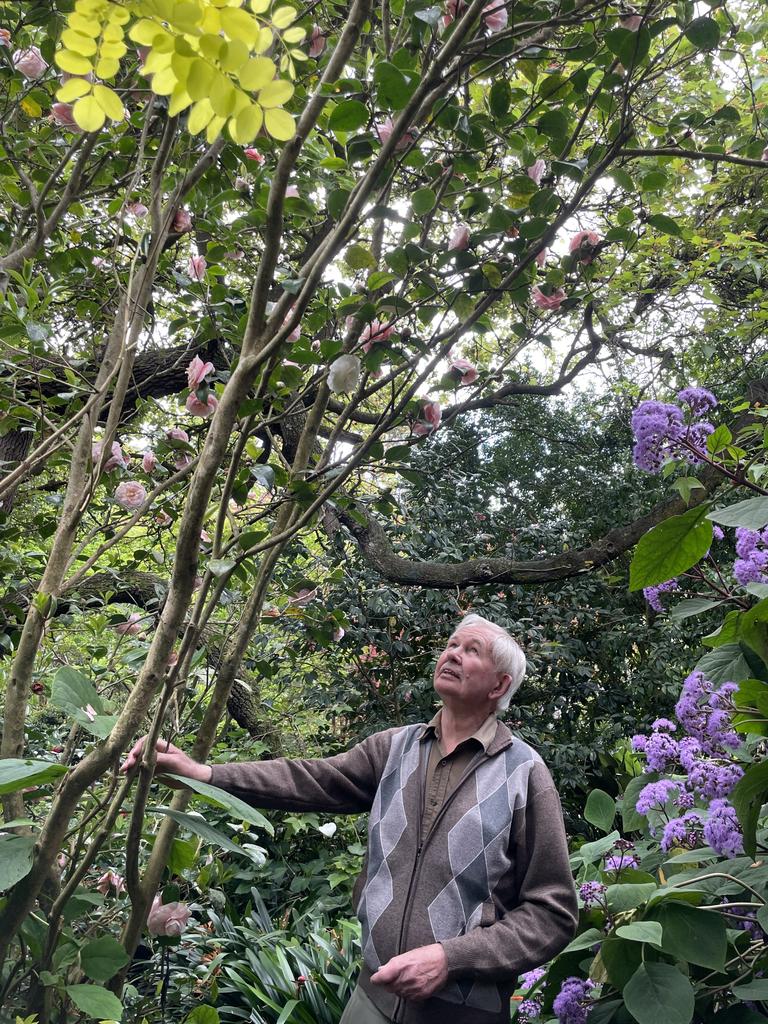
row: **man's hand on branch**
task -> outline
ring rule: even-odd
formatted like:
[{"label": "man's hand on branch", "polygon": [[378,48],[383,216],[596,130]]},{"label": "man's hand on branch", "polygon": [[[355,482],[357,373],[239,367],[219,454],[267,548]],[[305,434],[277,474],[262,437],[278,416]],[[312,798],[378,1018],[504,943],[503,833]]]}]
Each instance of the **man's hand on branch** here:
[{"label": "man's hand on branch", "polygon": [[[206,783],[210,781],[212,770],[210,766],[195,761],[184,752],[166,740],[159,740],[156,744],[156,763],[155,770],[156,774],[171,774],[183,776]],[[147,736],[144,736],[137,741],[120,767],[121,772],[126,773],[140,761]]]},{"label": "man's hand on branch", "polygon": [[425,1000],[445,986],[448,979],[446,955],[442,945],[438,943],[417,948],[392,958],[371,977],[373,983],[378,984],[402,997],[412,1000]]}]

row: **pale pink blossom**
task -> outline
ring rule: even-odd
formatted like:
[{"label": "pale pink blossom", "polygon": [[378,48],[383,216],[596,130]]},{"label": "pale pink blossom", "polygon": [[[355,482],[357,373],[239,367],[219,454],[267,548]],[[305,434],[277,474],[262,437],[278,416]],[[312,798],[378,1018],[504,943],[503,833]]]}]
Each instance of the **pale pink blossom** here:
[{"label": "pale pink blossom", "polygon": [[177,664],[179,659],[179,654],[177,650],[172,649],[167,659],[166,663],[169,668],[171,668]]},{"label": "pale pink blossom", "polygon": [[577,254],[581,263],[587,264],[591,263],[594,256],[593,250],[602,240],[600,235],[593,231],[585,230],[576,233],[572,238],[569,244],[569,253],[573,254]]},{"label": "pale pink blossom", "polygon": [[69,859],[66,853],[63,852],[58,855],[57,860],[57,864],[61,870],[66,868]]},{"label": "pale pink blossom", "polygon": [[345,631],[343,627],[340,626],[334,631],[333,638],[334,642],[338,642],[345,636]]},{"label": "pale pink blossom", "polygon": [[454,227],[449,240],[448,247],[449,251],[462,251],[468,249],[470,238],[470,229],[466,224],[460,223]]},{"label": "pale pink blossom", "polygon": [[238,261],[242,259],[245,253],[241,250],[234,250],[225,253],[224,258],[229,260]]},{"label": "pale pink blossom", "polygon": [[373,344],[381,343],[388,340],[394,328],[389,322],[380,322],[377,318],[365,327],[360,337],[363,351],[368,352]]},{"label": "pale pink blossom", "polygon": [[429,434],[436,430],[439,426],[441,421],[441,408],[438,402],[423,399],[421,403],[421,408],[418,419],[413,425],[413,433],[419,436],[424,436]]},{"label": "pale pink blossom", "polygon": [[34,46],[28,48],[17,50],[12,54],[12,62],[15,69],[20,72],[26,78],[30,80],[37,80],[43,76],[48,67],[48,63],[44,60],[38,47]]},{"label": "pale pink blossom", "polygon": [[11,42],[11,34],[9,30],[5,28],[0,28],[0,46],[10,47]]},{"label": "pale pink blossom", "polygon": [[114,493],[114,497],[117,503],[123,508],[127,510],[134,510],[142,506],[147,498],[147,492],[144,486],[137,481],[124,481],[119,484]]},{"label": "pale pink blossom", "polygon": [[309,57],[314,58],[318,57],[324,51],[326,44],[326,36],[322,29],[316,24],[314,24],[310,35],[308,53]]},{"label": "pale pink blossom", "polygon": [[547,257],[549,251],[547,247],[545,247],[536,254],[535,258],[535,262],[537,266],[541,268],[546,264]]},{"label": "pale pink blossom", "polygon": [[295,184],[291,184],[286,187],[285,194],[285,198],[299,198],[300,193],[298,188]]},{"label": "pale pink blossom", "polygon": [[294,595],[288,598],[290,603],[299,607],[305,607],[312,600],[316,593],[316,589],[302,588]]},{"label": "pale pink blossom", "polygon": [[[391,137],[394,130],[394,123],[391,117],[387,117],[384,121],[374,126],[376,133],[383,146]],[[408,129],[397,142],[395,146],[395,151],[402,151],[410,145],[417,139],[413,129]]]},{"label": "pale pink blossom", "polygon": [[444,12],[442,19],[445,28],[449,25],[466,10],[466,3],[462,0],[446,0]]},{"label": "pale pink blossom", "polygon": [[532,165],[527,168],[527,174],[538,187],[546,169],[546,163],[543,159],[539,158]]},{"label": "pale pink blossom", "polygon": [[208,531],[204,529],[201,529],[200,534],[200,538],[203,543],[211,545],[212,541],[212,538]]},{"label": "pale pink blossom", "polygon": [[142,631],[141,623],[143,618],[140,612],[135,612],[130,614],[128,619],[115,625],[115,630],[122,635],[139,635]]},{"label": "pale pink blossom", "polygon": [[453,360],[450,366],[450,372],[458,378],[458,382],[462,385],[470,385],[478,378],[478,370],[467,360],[462,358],[458,358]]},{"label": "pale pink blossom", "polygon": [[534,304],[539,308],[547,311],[558,310],[567,296],[563,288],[556,289],[551,295],[546,295],[538,286],[534,286],[531,291],[531,297]]},{"label": "pale pink blossom", "polygon": [[166,438],[172,441],[189,442],[189,434],[182,428],[175,427],[167,430],[166,433]]},{"label": "pale pink blossom", "polygon": [[[122,451],[121,445],[116,441],[111,444],[111,454],[102,467],[102,471],[107,472],[119,467],[119,468],[126,469],[129,461]],[[104,445],[103,441],[99,441],[92,444],[92,461],[94,466],[98,466],[101,459]]]},{"label": "pale pink blossom", "polygon": [[361,362],[357,356],[349,354],[341,354],[330,366],[328,377],[328,389],[335,394],[349,393],[355,389],[359,381],[361,370]]},{"label": "pale pink blossom", "polygon": [[149,212],[148,208],[142,203],[138,201],[133,201],[126,203],[124,208],[127,215],[137,219],[146,216]]},{"label": "pale pink blossom", "polygon": [[97,716],[97,712],[89,702],[84,709],[84,713],[90,722],[93,722]]},{"label": "pale pink blossom", "polygon": [[118,873],[112,870],[108,870],[99,878],[96,886],[96,890],[105,896],[110,894],[119,895],[125,888],[124,878]]},{"label": "pale pink blossom", "polygon": [[105,258],[98,256],[94,256],[91,261],[91,265],[95,268],[99,270],[103,270],[107,268],[109,264]]},{"label": "pale pink blossom", "polygon": [[171,516],[163,510],[159,510],[154,517],[155,522],[164,527],[170,525],[173,521]]},{"label": "pale pink blossom", "polygon": [[191,256],[188,261],[187,270],[188,275],[192,280],[203,281],[206,273],[207,262],[204,256]]},{"label": "pale pink blossom", "polygon": [[187,398],[185,403],[187,411],[191,414],[203,418],[207,418],[213,415],[218,405],[218,400],[213,394],[209,394],[205,402],[199,400],[195,392],[191,392]]},{"label": "pale pink blossom", "polygon": [[[290,332],[285,340],[291,343],[298,341],[301,335],[301,325],[299,321]],[[288,311],[283,323],[284,328],[293,315],[293,309]],[[295,363],[291,365],[296,365]]]},{"label": "pale pink blossom", "polygon": [[508,13],[504,4],[504,0],[491,0],[483,9],[482,16],[484,23],[490,32],[496,32],[500,31],[506,27],[508,22]]},{"label": "pale pink blossom", "polygon": [[157,463],[157,459],[155,454],[152,450],[147,450],[143,453],[142,462],[142,468],[145,473],[149,474],[153,473]]},{"label": "pale pink blossom", "polygon": [[201,359],[197,354],[190,363],[187,369],[188,388],[193,389],[197,389],[209,374],[215,372],[215,367],[213,363],[209,361],[205,362]]},{"label": "pale pink blossom", "polygon": [[628,31],[637,32],[642,23],[642,16],[637,14],[626,14],[619,17],[620,26]]},{"label": "pale pink blossom", "polygon": [[768,147],[765,147],[761,155],[761,160],[765,162],[768,162]]},{"label": "pale pink blossom", "polygon": [[171,232],[178,234],[183,234],[190,231],[192,227],[192,219],[188,210],[180,207],[175,213],[171,226]]},{"label": "pale pink blossom", "polygon": [[246,147],[243,152],[246,158],[259,164],[264,164],[265,158],[255,147]]},{"label": "pale pink blossom", "polygon": [[236,190],[241,192],[245,192],[249,191],[250,187],[250,183],[248,179],[242,176],[236,176],[234,184]]},{"label": "pale pink blossom", "polygon": [[186,904],[176,901],[165,904],[162,903],[162,898],[159,893],[154,900],[147,919],[147,926],[150,934],[156,936],[177,937],[181,935],[188,925],[190,914],[190,910]]},{"label": "pale pink blossom", "polygon": [[53,120],[58,126],[72,129],[77,131],[81,130],[74,119],[73,112],[73,105],[68,103],[57,102],[51,105],[51,115]]},{"label": "pale pink blossom", "polygon": [[191,462],[191,456],[187,454],[183,454],[178,456],[174,461],[174,468],[178,471],[185,469]]}]

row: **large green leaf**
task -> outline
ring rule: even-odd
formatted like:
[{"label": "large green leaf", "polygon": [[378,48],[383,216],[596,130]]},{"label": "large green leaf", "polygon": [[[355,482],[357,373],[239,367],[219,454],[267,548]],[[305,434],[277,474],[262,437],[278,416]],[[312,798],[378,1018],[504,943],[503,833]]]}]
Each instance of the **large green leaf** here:
[{"label": "large green leaf", "polygon": [[630,567],[630,591],[659,584],[677,576],[697,563],[710,547],[712,542],[712,523],[705,518],[709,507],[705,504],[690,509],[683,514],[666,519],[643,536],[637,545]]},{"label": "large green leaf", "polygon": [[198,835],[211,845],[216,846],[235,854],[247,857],[248,851],[240,847],[225,835],[212,827],[199,815],[182,812],[166,806],[155,806],[147,808],[149,812],[165,814],[170,817],[180,825]]},{"label": "large green leaf", "polygon": [[265,816],[242,800],[211,784],[177,775],[167,775],[193,790],[207,802],[225,809],[237,820],[243,820],[267,831],[270,835],[274,835],[274,828]]},{"label": "large green leaf", "polygon": [[657,888],[656,884],[651,882],[642,882],[638,883],[618,883],[608,886],[605,895],[608,906],[612,913],[620,913],[634,909],[647,901]]},{"label": "large green leaf", "polygon": [[643,963],[624,987],[623,994],[626,1007],[639,1024],[690,1024],[694,1009],[694,991],[689,980],[672,965],[665,963]]},{"label": "large green leaf", "polygon": [[415,83],[410,83],[401,70],[393,64],[386,61],[378,61],[374,68],[374,81],[378,103],[380,107],[386,110],[398,111],[405,107],[415,88]]},{"label": "large green leaf", "polygon": [[613,847],[616,841],[620,836],[619,831],[614,831],[609,835],[590,843],[583,844],[573,856],[579,858],[585,863],[590,863],[598,860]]},{"label": "large green leaf", "polygon": [[669,901],[653,908],[647,916],[663,928],[663,949],[680,960],[716,970],[724,969],[727,945],[726,924],[719,914],[697,908],[684,903]]},{"label": "large green leaf", "polygon": [[649,52],[651,37],[647,27],[643,26],[637,31],[633,31],[620,27],[614,28],[607,32],[605,37],[607,46],[618,58],[625,67],[630,67],[640,62]]},{"label": "large green leaf", "polygon": [[725,508],[712,511],[706,516],[712,521],[728,527],[743,527],[752,530],[760,530],[768,524],[768,497],[755,497],[736,503]]},{"label": "large green leaf", "polygon": [[107,706],[93,685],[82,673],[68,666],[61,666],[54,677],[51,693],[51,703],[67,713],[85,730],[101,739],[108,738],[118,718],[108,713]]},{"label": "large green leaf", "polygon": [[688,24],[684,31],[685,35],[692,44],[699,49],[710,50],[716,47],[720,41],[721,31],[717,22],[712,18],[704,16],[695,19]]},{"label": "large green leaf", "polygon": [[695,668],[700,671],[711,681],[718,684],[728,681],[739,682],[750,677],[754,674],[750,668],[739,645],[735,644],[726,644],[702,656]]},{"label": "large green leaf", "polygon": [[614,798],[600,789],[595,789],[590,792],[585,805],[584,818],[603,832],[608,833],[612,827],[616,812],[616,806]]},{"label": "large green leaf", "polygon": [[61,764],[38,760],[9,758],[0,760],[0,794],[12,793],[27,787],[49,783],[67,772],[67,768]]},{"label": "large green leaf", "polygon": [[680,602],[669,610],[669,618],[674,621],[681,621],[687,618],[701,614],[721,605],[722,601],[713,600],[701,598],[692,598]]},{"label": "large green leaf", "polygon": [[113,936],[104,936],[90,942],[83,946],[80,952],[80,961],[83,972],[92,980],[98,982],[106,982],[131,960],[123,947]]},{"label": "large green leaf", "polygon": [[607,973],[609,982],[621,991],[643,961],[644,951],[643,946],[635,942],[626,941],[611,935],[603,940],[600,951],[600,957]]},{"label": "large green leaf", "polygon": [[628,941],[647,943],[657,946],[662,946],[664,937],[662,925],[658,921],[645,920],[632,922],[629,924],[618,927],[616,933],[618,937]]},{"label": "large green leaf", "polygon": [[332,131],[350,131],[358,129],[367,123],[369,116],[368,108],[360,100],[348,99],[338,104],[334,109],[329,118],[329,126]]},{"label": "large green leaf", "polygon": [[119,999],[111,992],[97,985],[80,984],[67,986],[65,991],[77,1008],[88,1016],[101,1021],[112,1020],[118,1021],[122,1018],[123,1006]]},{"label": "large green leaf", "polygon": [[193,1009],[185,1019],[184,1024],[220,1024],[220,1017],[218,1011],[215,1007],[205,1004],[201,1004]]},{"label": "large green leaf", "polygon": [[768,1000],[768,978],[760,978],[741,984],[733,986],[732,991],[740,1000],[756,1001],[754,1000]]},{"label": "large green leaf", "polygon": [[646,827],[647,821],[646,816],[636,811],[636,803],[640,792],[649,782],[656,781],[657,775],[645,774],[631,779],[627,785],[621,799],[621,809],[622,823],[624,832],[635,831],[641,831]]},{"label": "large green leaf", "polygon": [[32,866],[33,852],[36,841],[34,837],[12,834],[0,835],[0,892],[6,891],[27,875]]},{"label": "large green leaf", "polygon": [[730,800],[736,811],[743,830],[745,851],[754,858],[756,851],[756,830],[760,809],[768,793],[768,761],[763,761],[749,767],[734,788],[730,796]]}]

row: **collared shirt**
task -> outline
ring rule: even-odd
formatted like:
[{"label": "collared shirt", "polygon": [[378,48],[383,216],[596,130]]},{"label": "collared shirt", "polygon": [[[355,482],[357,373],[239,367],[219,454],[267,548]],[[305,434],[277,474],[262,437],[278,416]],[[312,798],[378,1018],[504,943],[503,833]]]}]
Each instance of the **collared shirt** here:
[{"label": "collared shirt", "polygon": [[420,739],[425,740],[432,739],[426,771],[424,809],[421,825],[421,839],[424,839],[447,797],[451,793],[478,752],[485,751],[495,736],[497,728],[497,718],[495,714],[489,715],[477,730],[469,737],[464,740],[449,754],[445,755],[442,740],[441,717],[441,708],[424,729]]}]

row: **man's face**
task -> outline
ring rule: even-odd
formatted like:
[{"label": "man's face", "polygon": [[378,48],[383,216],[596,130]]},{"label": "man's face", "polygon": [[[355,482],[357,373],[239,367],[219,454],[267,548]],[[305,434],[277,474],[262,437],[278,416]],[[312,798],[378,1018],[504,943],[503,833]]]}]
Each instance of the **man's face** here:
[{"label": "man's face", "polygon": [[493,634],[482,626],[469,626],[458,629],[450,638],[445,649],[437,660],[434,677],[434,688],[444,701],[459,703],[471,708],[488,706],[489,713],[501,693],[497,692],[494,697],[488,696],[498,689],[499,685],[509,681],[509,676],[498,672],[494,666],[490,651]]}]

